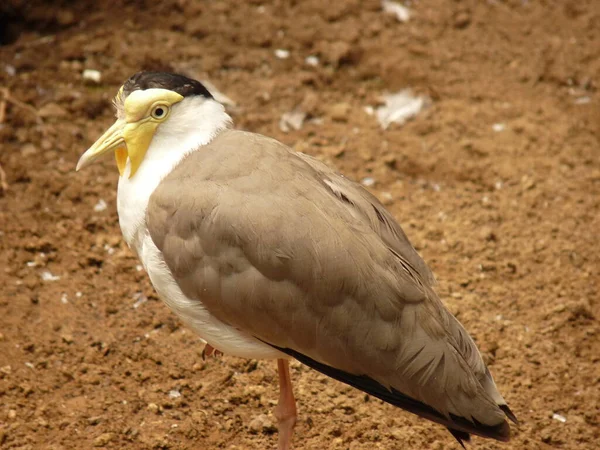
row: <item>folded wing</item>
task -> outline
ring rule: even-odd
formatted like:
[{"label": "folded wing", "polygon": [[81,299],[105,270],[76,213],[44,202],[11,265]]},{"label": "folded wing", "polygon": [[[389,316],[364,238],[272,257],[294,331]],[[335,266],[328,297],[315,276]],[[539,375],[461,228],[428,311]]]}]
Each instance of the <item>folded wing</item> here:
[{"label": "folded wing", "polygon": [[371,194],[316,160],[292,150],[274,140],[255,134],[226,130],[211,143],[189,155],[159,186],[150,199],[146,220],[152,238],[187,298],[200,300],[215,317],[287,353],[319,371],[405,409],[446,425],[460,441],[472,433],[504,440],[510,436],[506,416],[512,417],[474,343],[458,321],[447,311],[433,290],[434,277],[394,219]]}]

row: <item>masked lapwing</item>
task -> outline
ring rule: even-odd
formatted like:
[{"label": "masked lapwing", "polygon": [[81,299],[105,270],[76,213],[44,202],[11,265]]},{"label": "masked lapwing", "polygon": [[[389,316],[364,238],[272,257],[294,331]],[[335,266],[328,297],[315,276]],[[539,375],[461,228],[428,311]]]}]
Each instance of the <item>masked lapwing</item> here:
[{"label": "masked lapwing", "polygon": [[274,414],[278,421],[279,450],[290,449],[297,414],[287,360],[292,357],[323,374],[446,427],[461,444],[473,434],[506,442],[511,433],[507,419],[516,421],[469,334],[442,303],[433,288],[435,278],[392,216],[373,195],[321,162],[266,136],[232,129],[232,119],[200,82],[175,73],[139,72],[127,80],[114,99],[117,121],[81,156],[76,169],[86,167],[103,154],[114,152],[120,174],[117,201],[119,221],[125,241],[139,258],[160,298],[207,343],[207,350],[245,358],[277,360],[280,394]]}]

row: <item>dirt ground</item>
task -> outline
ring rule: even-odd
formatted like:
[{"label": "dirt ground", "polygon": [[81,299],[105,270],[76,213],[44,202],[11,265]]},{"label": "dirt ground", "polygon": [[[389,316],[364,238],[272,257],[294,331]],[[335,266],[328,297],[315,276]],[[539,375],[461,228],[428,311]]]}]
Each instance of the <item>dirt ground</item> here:
[{"label": "dirt ground", "polygon": [[[145,274],[121,239],[115,206],[117,171],[111,158],[80,173],[73,172],[78,157],[114,119],[110,100],[124,80],[140,69],[176,70],[213,83],[238,104],[230,110],[238,127],[272,136],[338,167],[345,175],[358,180],[373,178],[372,189],[396,216],[439,280],[438,292],[476,340],[510,406],[522,422],[510,444],[499,444],[474,437],[473,449],[595,449],[600,441],[600,157],[600,3],[594,0],[550,2],[526,0],[412,1],[410,22],[402,23],[382,12],[379,1],[195,1],[65,2],[9,1],[0,6],[0,143],[0,162],[9,188],[0,193],[0,445],[4,449],[274,449],[276,438],[272,411],[278,396],[275,363],[231,358],[201,360],[202,344],[158,300]],[[292,371],[300,413],[295,449],[458,449],[451,436],[441,427],[401,411],[294,363]],[[379,95],[408,87],[431,98],[429,107],[409,123],[383,130],[364,107],[377,105]],[[299,106],[310,117],[301,130],[283,133],[278,126],[281,115]],[[103,77],[99,85],[82,80],[83,69],[98,69]],[[288,59],[276,58],[275,49],[289,50]],[[318,56],[317,66],[305,63],[308,56]]]}]

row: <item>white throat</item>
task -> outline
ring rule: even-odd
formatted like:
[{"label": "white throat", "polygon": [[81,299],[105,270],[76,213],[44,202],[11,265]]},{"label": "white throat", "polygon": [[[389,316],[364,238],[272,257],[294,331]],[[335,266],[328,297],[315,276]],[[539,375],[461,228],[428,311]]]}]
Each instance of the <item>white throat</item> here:
[{"label": "white throat", "polygon": [[231,118],[225,111],[223,105],[213,100],[202,97],[189,97],[174,105],[167,120],[158,127],[144,158],[135,175],[130,179],[130,162],[128,161],[125,170],[118,183],[117,206],[120,226],[125,240],[132,250],[139,254],[146,228],[145,217],[149,198],[163,178],[188,154],[207,144],[217,135],[231,125]]}]

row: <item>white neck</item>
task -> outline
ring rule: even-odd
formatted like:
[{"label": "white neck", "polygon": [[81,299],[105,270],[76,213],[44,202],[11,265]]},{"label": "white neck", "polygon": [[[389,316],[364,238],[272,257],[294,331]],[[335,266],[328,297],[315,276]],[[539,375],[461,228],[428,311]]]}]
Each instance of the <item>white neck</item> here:
[{"label": "white neck", "polygon": [[217,135],[231,125],[231,119],[219,102],[201,97],[190,97],[174,105],[167,120],[158,127],[139,169],[130,180],[130,162],[128,161],[123,176],[119,178],[117,201],[117,206],[122,233],[129,246],[137,252],[142,239],[141,232],[145,230],[145,217],[149,198],[163,178],[188,154],[207,144]]}]

